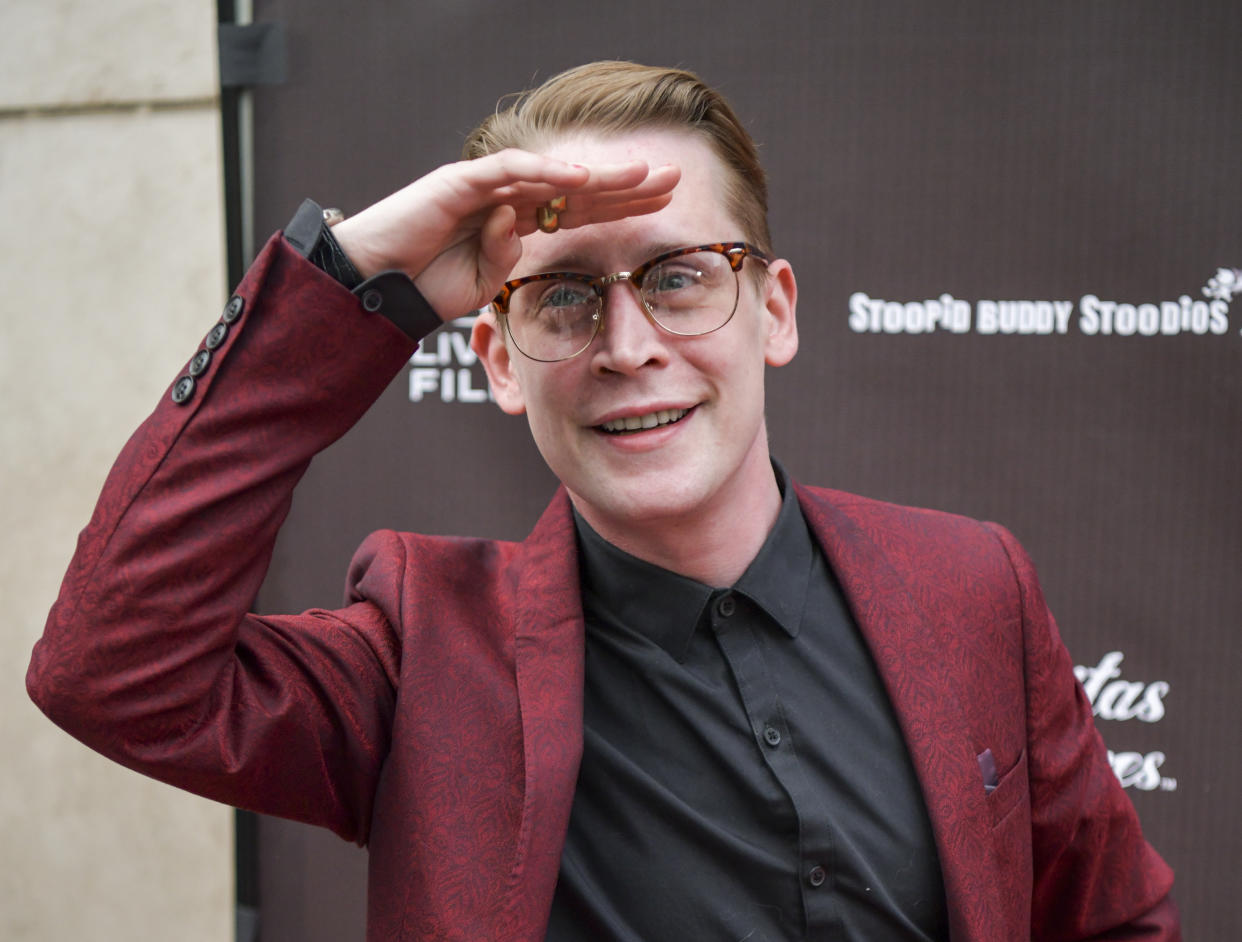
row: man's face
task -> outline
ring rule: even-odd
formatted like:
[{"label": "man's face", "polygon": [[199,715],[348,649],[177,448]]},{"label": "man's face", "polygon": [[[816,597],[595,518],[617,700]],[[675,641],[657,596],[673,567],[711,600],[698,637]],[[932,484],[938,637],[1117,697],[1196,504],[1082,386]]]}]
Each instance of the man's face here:
[{"label": "man's face", "polygon": [[[738,307],[733,319],[717,332],[697,337],[679,337],[662,331],[648,319],[632,286],[621,281],[606,291],[603,329],[587,350],[572,359],[551,363],[532,361],[501,341],[488,314],[484,336],[476,334],[499,404],[510,413],[525,412],[541,455],[569,492],[580,513],[601,533],[617,542],[620,534],[697,524],[704,513],[744,513],[756,496],[773,490],[763,413],[765,364],[782,365],[796,352],[793,275],[785,261],[774,262],[766,277],[758,280],[748,269],[762,263],[748,259],[741,274]],[[523,237],[523,254],[511,278],[546,271],[573,271],[596,275],[630,270],[666,250],[745,237],[724,209],[721,163],[707,145],[689,133],[660,130],[605,137],[578,135],[558,139],[542,151],[559,159],[589,165],[644,159],[651,166],[674,163],[683,173],[669,205],[655,214]],[[662,424],[634,431],[613,431],[605,427],[623,419],[658,416]]]}]

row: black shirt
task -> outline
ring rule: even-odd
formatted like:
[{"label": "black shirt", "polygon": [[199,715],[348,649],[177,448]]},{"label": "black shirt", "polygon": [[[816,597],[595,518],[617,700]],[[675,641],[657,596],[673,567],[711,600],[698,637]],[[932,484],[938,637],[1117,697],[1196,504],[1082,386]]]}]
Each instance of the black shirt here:
[{"label": "black shirt", "polygon": [[578,517],[586,639],[583,759],[547,937],[548,941],[599,940],[924,940],[947,938],[943,883],[922,796],[887,695],[830,568],[808,530],[795,497],[778,469],[784,497],[777,523],[754,561],[732,588],[713,588],[639,560],[606,542]]}]

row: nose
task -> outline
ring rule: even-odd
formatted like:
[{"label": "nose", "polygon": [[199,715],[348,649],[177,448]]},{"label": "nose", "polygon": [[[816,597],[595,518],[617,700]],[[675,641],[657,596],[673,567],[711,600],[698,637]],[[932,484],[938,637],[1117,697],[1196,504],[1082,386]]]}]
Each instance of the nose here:
[{"label": "nose", "polygon": [[631,373],[646,366],[666,362],[668,355],[667,336],[653,321],[643,305],[636,287],[623,276],[611,282],[604,288],[603,307],[603,321],[600,333],[592,347],[592,367],[597,372]]}]

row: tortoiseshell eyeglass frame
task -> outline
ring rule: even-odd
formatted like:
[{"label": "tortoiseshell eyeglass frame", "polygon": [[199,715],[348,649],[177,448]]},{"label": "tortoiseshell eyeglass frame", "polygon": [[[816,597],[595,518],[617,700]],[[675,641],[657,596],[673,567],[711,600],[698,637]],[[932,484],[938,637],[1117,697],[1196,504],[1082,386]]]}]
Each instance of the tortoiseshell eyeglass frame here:
[{"label": "tortoiseshell eyeglass frame", "polygon": [[[621,280],[629,281],[633,286],[646,314],[661,329],[677,336],[701,336],[718,330],[731,320],[734,311],[719,325],[708,330],[689,334],[673,330],[660,323],[648,306],[642,291],[642,280],[649,270],[660,264],[682,256],[703,252],[711,252],[725,256],[735,276],[740,272],[747,257],[754,258],[766,267],[770,261],[769,257],[755,246],[743,241],[704,244],[672,250],[656,256],[629,272],[623,271],[595,277],[578,272],[548,272],[534,274],[511,280],[503,284],[492,302],[497,314],[508,315],[510,298],[517,289],[527,284],[542,281],[563,280],[572,281],[589,286],[598,299],[602,315],[604,293],[608,286]],[[597,316],[596,327],[587,343],[578,351],[555,359],[536,358],[522,351],[526,357],[544,362],[557,362],[576,356],[585,350],[599,333],[603,318]],[[512,340],[516,343],[506,317],[506,329]]]}]

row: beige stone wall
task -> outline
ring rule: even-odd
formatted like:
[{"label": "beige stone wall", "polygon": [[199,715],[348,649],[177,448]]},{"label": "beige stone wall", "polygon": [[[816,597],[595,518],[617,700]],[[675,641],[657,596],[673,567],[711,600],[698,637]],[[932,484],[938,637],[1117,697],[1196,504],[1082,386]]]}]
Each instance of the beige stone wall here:
[{"label": "beige stone wall", "polygon": [[209,0],[5,0],[0,6],[0,389],[0,496],[0,587],[7,615],[0,627],[0,835],[0,940],[226,940],[233,937],[231,810],[162,786],[105,761],[60,732],[36,710],[24,693],[24,670],[80,528],[87,518],[111,460],[213,323],[225,293],[214,3]]}]

